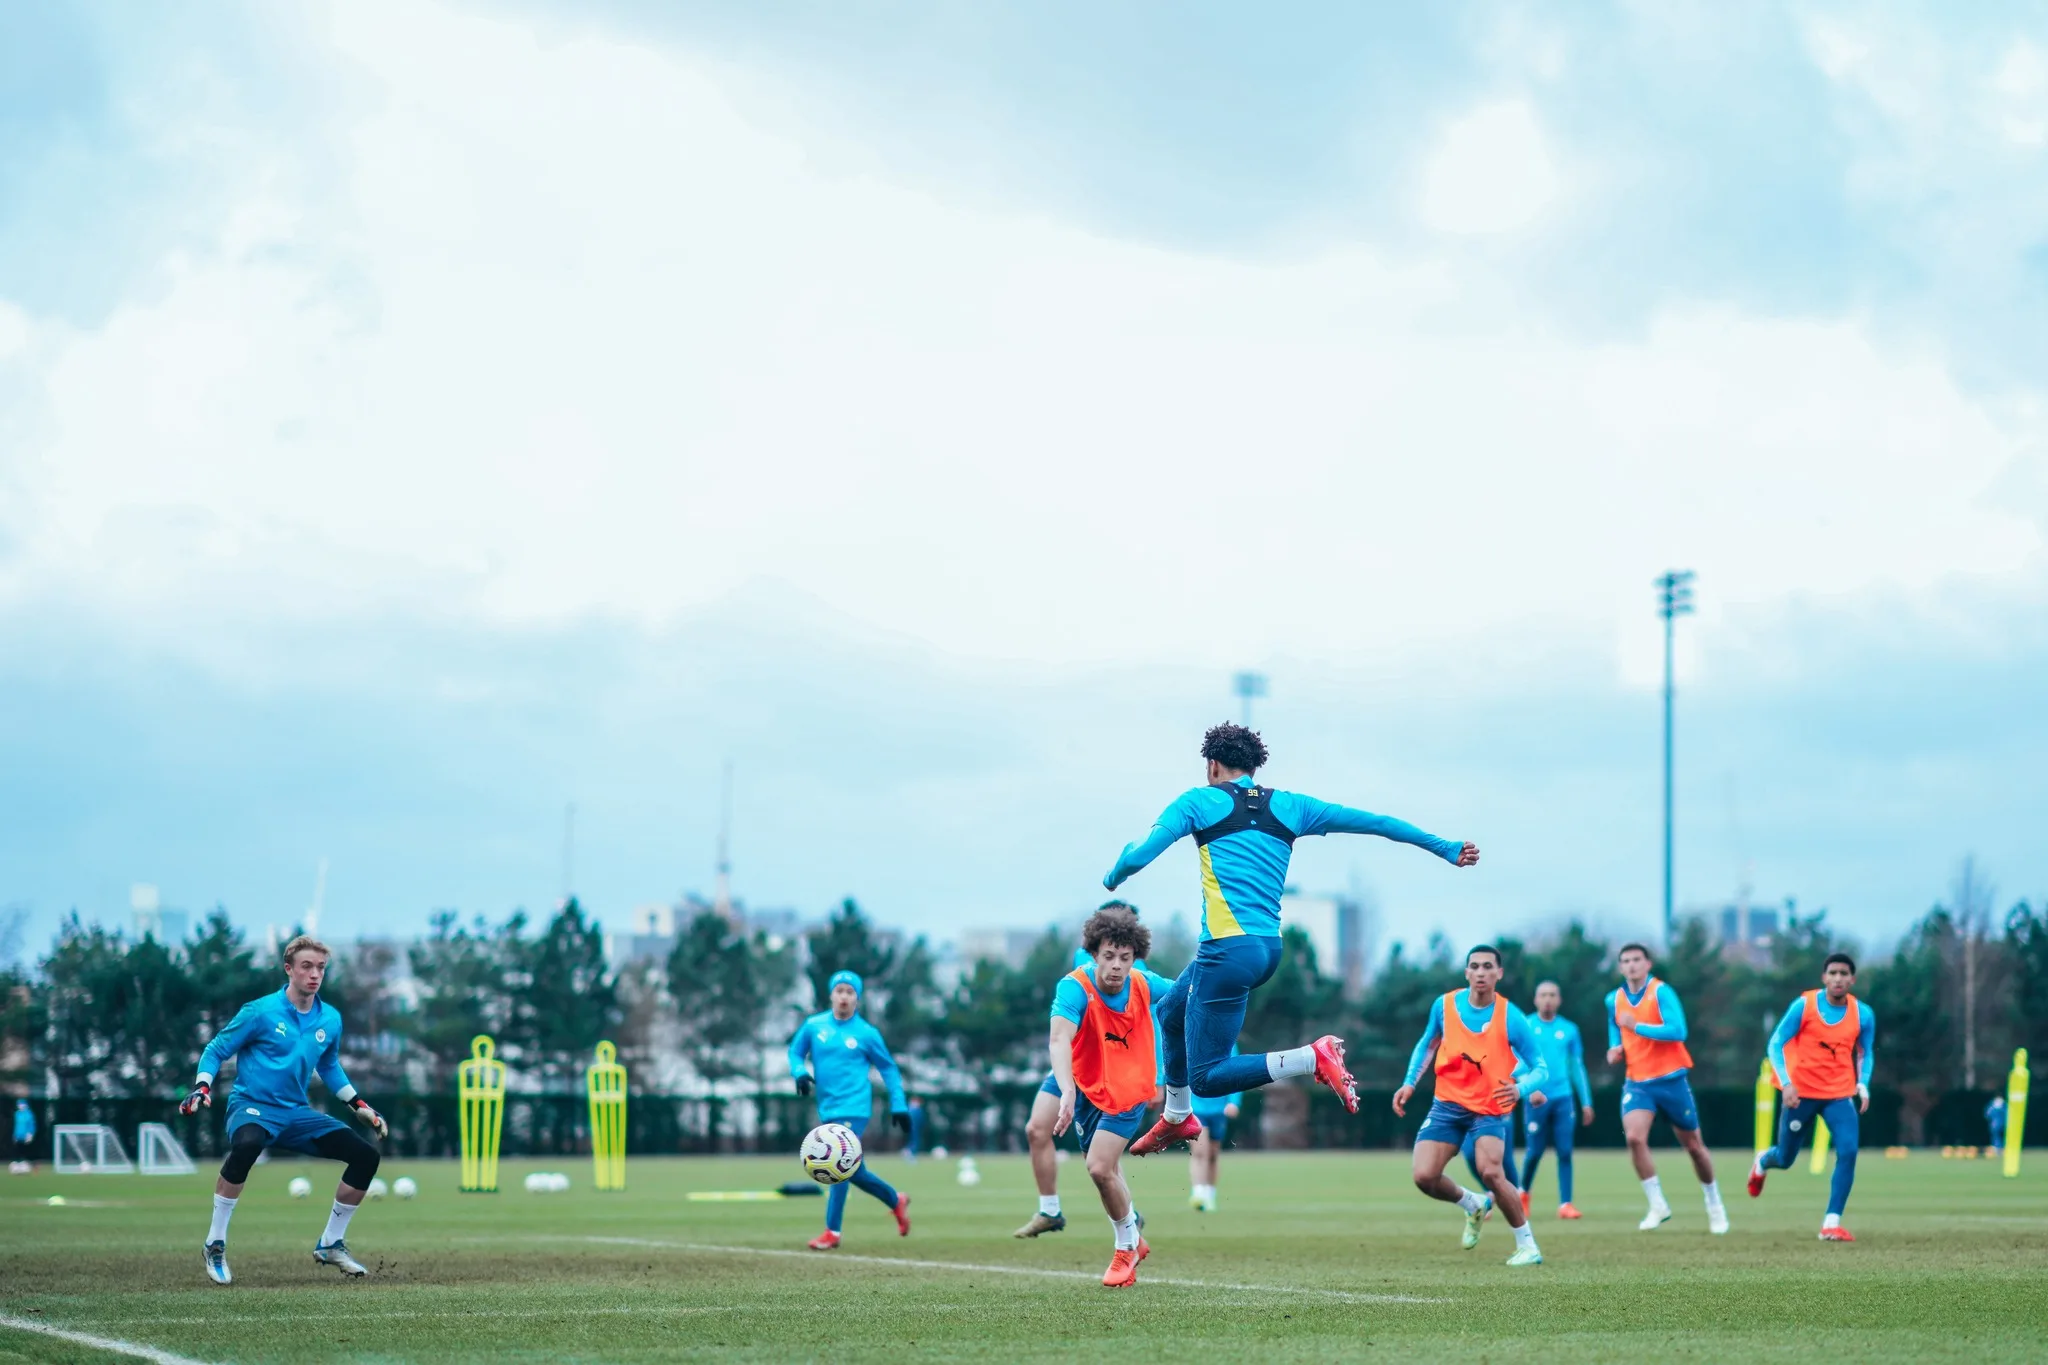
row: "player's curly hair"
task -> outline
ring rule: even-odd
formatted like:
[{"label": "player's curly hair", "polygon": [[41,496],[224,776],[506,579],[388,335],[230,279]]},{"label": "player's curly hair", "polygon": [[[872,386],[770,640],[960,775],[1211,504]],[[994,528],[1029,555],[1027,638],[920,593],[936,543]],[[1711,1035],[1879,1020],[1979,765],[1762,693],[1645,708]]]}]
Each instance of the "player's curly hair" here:
[{"label": "player's curly hair", "polygon": [[1226,721],[1205,731],[1201,748],[1202,757],[1216,762],[1227,768],[1246,773],[1254,772],[1268,760],[1268,751],[1259,734],[1242,725]]},{"label": "player's curly hair", "polygon": [[1083,927],[1082,942],[1084,950],[1093,957],[1104,944],[1117,947],[1129,947],[1137,959],[1147,958],[1151,947],[1150,930],[1140,922],[1134,909],[1120,902],[1112,902],[1094,912]]}]

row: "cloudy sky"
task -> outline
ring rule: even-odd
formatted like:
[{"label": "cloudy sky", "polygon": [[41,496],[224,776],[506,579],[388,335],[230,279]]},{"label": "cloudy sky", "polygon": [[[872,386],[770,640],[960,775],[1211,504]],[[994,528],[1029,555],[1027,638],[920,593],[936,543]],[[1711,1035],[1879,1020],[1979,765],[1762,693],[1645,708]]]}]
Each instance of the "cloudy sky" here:
[{"label": "cloudy sky", "polygon": [[[1303,846],[1299,883],[1372,894],[1392,936],[1486,933],[1582,912],[1618,929],[1651,923],[1659,897],[1657,572],[1697,569],[1700,609],[1680,643],[1679,900],[1790,897],[1877,941],[1925,910],[1972,852],[2008,899],[2048,892],[2048,556],[2048,19],[2026,6],[1300,6],[1285,23],[1230,5],[447,5],[350,3],[296,7],[38,7],[8,13],[0,49],[0,904],[27,907],[33,947],[67,911],[123,919],[131,882],[258,927],[302,911],[324,857],[333,933],[409,931],[440,905],[493,916],[560,897],[564,804],[578,806],[574,884],[602,919],[710,882],[721,765],[736,765],[736,885],[751,901],[817,910],[845,893],[913,929],[1037,922],[1088,903],[1115,852],[1191,779],[1202,725],[1230,713],[1233,669],[1268,671],[1269,779],[1482,843],[1476,873],[1361,840]],[[1130,887],[1148,911],[1194,906],[1193,860],[1180,850]]]}]

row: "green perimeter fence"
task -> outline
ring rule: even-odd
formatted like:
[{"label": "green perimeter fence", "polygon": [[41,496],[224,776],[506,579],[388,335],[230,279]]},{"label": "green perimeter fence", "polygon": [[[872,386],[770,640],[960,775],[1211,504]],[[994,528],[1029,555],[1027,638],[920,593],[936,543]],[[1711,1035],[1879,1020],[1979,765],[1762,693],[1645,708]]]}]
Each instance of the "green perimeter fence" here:
[{"label": "green perimeter fence", "polygon": [[[710,1098],[634,1093],[628,1104],[628,1152],[635,1155],[789,1153],[817,1120],[813,1103],[786,1092]],[[1430,1102],[1427,1088],[1416,1094],[1404,1119],[1391,1113],[1389,1090],[1363,1091],[1358,1115],[1347,1114],[1329,1093],[1292,1089],[1247,1092],[1240,1118],[1230,1123],[1228,1145],[1235,1148],[1287,1147],[1397,1149],[1410,1145]],[[54,1124],[105,1123],[130,1144],[139,1123],[165,1122],[198,1160],[223,1154],[225,1102],[186,1118],[168,1098],[32,1098],[38,1121],[32,1156],[48,1160]],[[926,1094],[925,1145],[974,1152],[1021,1152],[1035,1085],[994,1085],[983,1093]],[[1984,1112],[1991,1090],[1955,1090],[1939,1097],[1911,1123],[1902,1094],[1877,1089],[1862,1123],[1862,1145],[1988,1145]],[[589,1152],[587,1096],[581,1094],[507,1093],[501,1153],[510,1157],[574,1155]],[[372,1097],[392,1128],[383,1150],[397,1157],[453,1157],[459,1154],[457,1101],[449,1095],[394,1094]],[[1754,1089],[1698,1087],[1695,1093],[1708,1142],[1721,1147],[1746,1147],[1753,1133]],[[1595,1091],[1595,1123],[1579,1131],[1580,1146],[1621,1147],[1618,1088]],[[883,1118],[880,1096],[866,1142],[879,1153],[898,1150],[903,1140]],[[1272,1097],[1291,1108],[1286,1124],[1263,1124],[1263,1106]],[[2043,1145],[2046,1125],[2035,1123],[2030,1145]],[[343,1107],[329,1100],[327,1109],[345,1117]],[[1654,1141],[1669,1141],[1660,1123]]]}]

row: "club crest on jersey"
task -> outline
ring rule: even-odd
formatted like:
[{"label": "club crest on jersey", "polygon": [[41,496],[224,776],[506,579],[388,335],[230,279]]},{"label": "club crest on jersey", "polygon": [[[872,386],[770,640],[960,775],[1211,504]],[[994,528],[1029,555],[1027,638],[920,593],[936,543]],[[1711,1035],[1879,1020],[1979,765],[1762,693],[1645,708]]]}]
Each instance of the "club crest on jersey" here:
[{"label": "club crest on jersey", "polygon": [[856,1050],[859,1046],[858,1039],[851,1037],[844,1038],[844,1046],[850,1050]]},{"label": "club crest on jersey", "polygon": [[316,1030],[315,1036],[316,1042],[323,1043],[327,1040],[327,1036],[325,1028]]}]

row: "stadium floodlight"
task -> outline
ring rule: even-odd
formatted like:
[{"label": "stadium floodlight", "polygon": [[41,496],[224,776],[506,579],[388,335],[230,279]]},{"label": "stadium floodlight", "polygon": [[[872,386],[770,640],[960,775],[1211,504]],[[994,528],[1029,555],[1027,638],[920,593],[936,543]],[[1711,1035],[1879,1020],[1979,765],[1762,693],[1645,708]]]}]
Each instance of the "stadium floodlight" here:
[{"label": "stadium floodlight", "polygon": [[1243,724],[1247,728],[1251,728],[1253,715],[1252,704],[1255,699],[1268,695],[1268,679],[1266,675],[1253,671],[1240,671],[1233,676],[1233,691],[1241,699]]},{"label": "stadium floodlight", "polygon": [[1664,624],[1663,742],[1663,891],[1662,902],[1664,943],[1669,948],[1674,936],[1673,887],[1673,725],[1674,703],[1674,625],[1675,617],[1694,613],[1693,586],[1694,572],[1690,570],[1670,570],[1658,577],[1659,614]]}]

